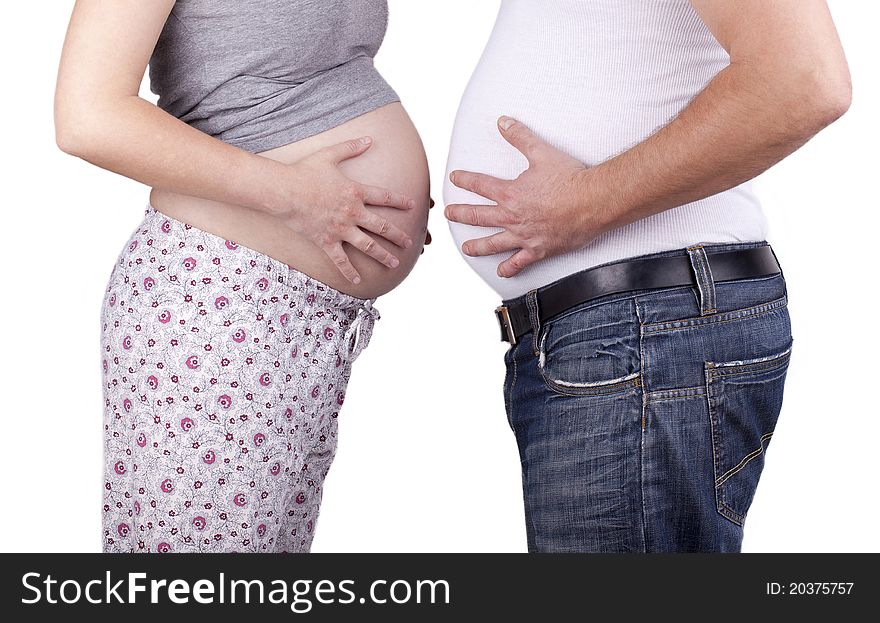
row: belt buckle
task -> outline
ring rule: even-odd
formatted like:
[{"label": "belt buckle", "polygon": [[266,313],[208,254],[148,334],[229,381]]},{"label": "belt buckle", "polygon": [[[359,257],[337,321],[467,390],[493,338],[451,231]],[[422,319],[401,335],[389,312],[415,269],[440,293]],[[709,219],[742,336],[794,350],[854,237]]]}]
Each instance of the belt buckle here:
[{"label": "belt buckle", "polygon": [[502,305],[496,308],[495,313],[501,329],[502,335],[502,341],[506,341],[513,345],[517,345],[517,340],[515,332],[512,325],[509,310],[506,306]]}]

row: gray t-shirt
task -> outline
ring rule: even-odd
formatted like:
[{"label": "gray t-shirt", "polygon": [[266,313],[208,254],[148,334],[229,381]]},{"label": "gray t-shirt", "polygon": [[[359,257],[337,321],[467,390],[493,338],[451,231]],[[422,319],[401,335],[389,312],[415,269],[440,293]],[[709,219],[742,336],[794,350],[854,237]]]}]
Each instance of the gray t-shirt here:
[{"label": "gray t-shirt", "polygon": [[388,12],[386,0],[177,0],[150,60],[151,90],[160,97],[157,105],[182,121],[210,135],[251,152],[261,152],[317,134],[400,98],[373,67],[373,58],[381,45],[387,26]]}]

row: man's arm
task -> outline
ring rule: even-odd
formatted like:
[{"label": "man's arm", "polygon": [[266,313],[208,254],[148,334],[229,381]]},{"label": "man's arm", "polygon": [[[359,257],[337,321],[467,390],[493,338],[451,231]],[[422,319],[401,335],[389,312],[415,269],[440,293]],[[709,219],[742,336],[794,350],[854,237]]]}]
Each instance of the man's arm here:
[{"label": "man's arm", "polygon": [[523,125],[507,118],[499,120],[500,133],[529,159],[530,168],[515,180],[508,181],[457,170],[450,175],[454,184],[495,201],[497,206],[449,205],[445,213],[450,220],[475,225],[503,227],[504,231],[489,237],[468,241],[462,246],[465,254],[477,256],[517,251],[499,266],[498,275],[509,278],[540,259],[583,247],[600,234],[648,216],[722,192],[755,177],[791,153],[848,110],[851,96],[850,76],[837,33],[824,0],[741,0],[735,3],[710,0],[691,0],[692,5],[730,56],[730,62],[672,122],[635,147],[595,167],[589,169],[536,137]]}]

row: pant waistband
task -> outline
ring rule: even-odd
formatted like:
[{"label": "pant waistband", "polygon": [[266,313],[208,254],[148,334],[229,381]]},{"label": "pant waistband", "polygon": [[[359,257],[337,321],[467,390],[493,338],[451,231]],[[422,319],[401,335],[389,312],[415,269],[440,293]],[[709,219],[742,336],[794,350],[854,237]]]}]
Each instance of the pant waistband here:
[{"label": "pant waistband", "polygon": [[590,268],[573,274],[514,299],[505,301],[495,310],[503,340],[514,344],[523,336],[553,317],[579,304],[607,295],[639,290],[687,286],[696,286],[699,292],[701,315],[715,314],[715,282],[763,276],[782,272],[773,250],[765,240],[755,243],[725,244],[712,245],[698,244],[682,249],[630,258]]}]

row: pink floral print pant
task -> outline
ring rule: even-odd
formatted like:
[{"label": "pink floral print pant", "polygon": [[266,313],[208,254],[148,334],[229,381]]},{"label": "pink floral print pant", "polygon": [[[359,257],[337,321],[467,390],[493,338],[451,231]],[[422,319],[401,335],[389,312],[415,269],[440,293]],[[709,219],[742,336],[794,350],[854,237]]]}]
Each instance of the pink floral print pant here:
[{"label": "pink floral print pant", "polygon": [[101,312],[105,448],[103,547],[106,552],[301,552],[310,550],[321,499],[323,483],[336,451],[337,423],[353,361],[369,341],[378,312],[371,301],[349,296],[314,280],[275,259],[169,217],[149,206],[141,223],[118,258],[107,287]]}]

